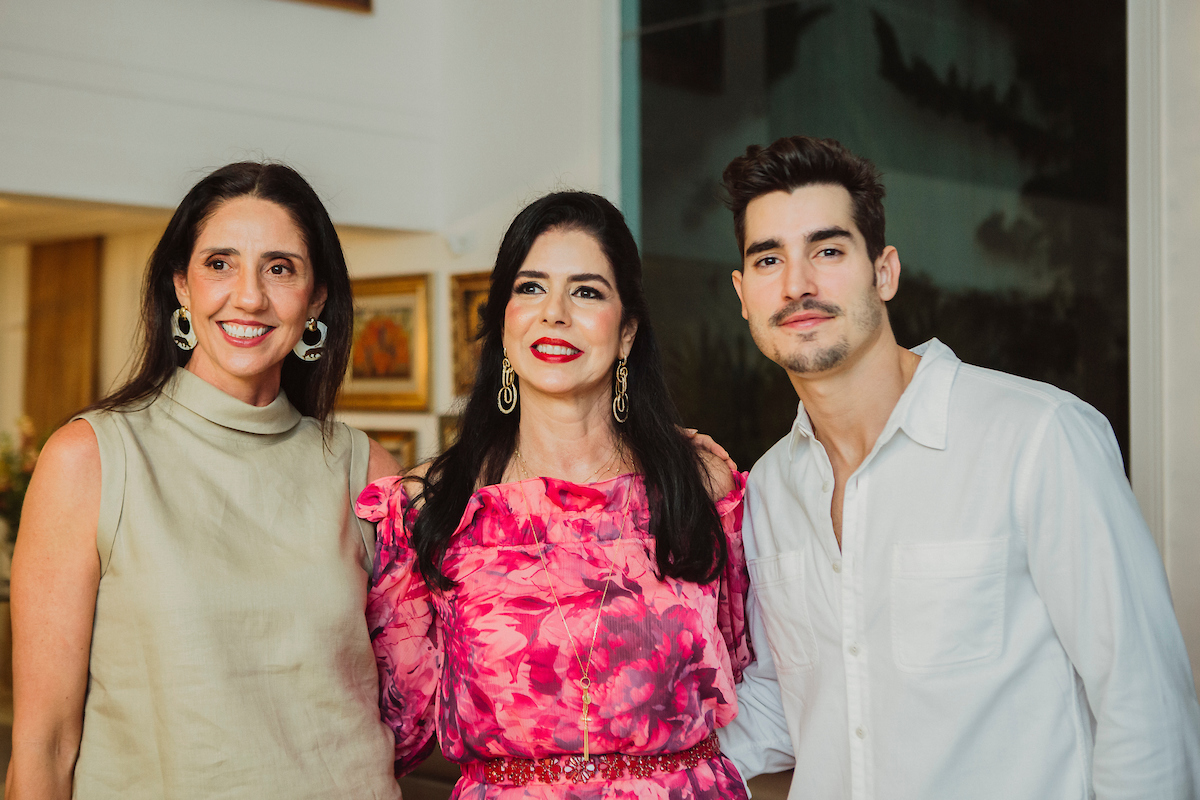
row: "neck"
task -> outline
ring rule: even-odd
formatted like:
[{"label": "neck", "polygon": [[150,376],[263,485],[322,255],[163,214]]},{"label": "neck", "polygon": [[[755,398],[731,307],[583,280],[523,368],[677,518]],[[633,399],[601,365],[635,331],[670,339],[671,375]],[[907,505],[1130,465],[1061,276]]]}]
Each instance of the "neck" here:
[{"label": "neck", "polygon": [[611,392],[589,398],[559,398],[522,391],[520,402],[520,420],[517,447],[531,476],[523,474],[519,466],[507,473],[510,477],[519,479],[534,476],[558,478],[582,483],[602,480],[625,471],[624,460],[619,454],[614,458],[618,445],[611,409]]},{"label": "neck", "polygon": [[259,407],[267,406],[277,397],[280,392],[282,364],[278,364],[266,372],[247,378],[233,375],[217,369],[197,348],[185,368],[202,379],[229,395],[248,404]]},{"label": "neck", "polygon": [[897,344],[889,326],[884,324],[880,335],[869,345],[833,370],[818,374],[789,374],[792,382],[812,423],[815,436],[825,448],[831,459],[852,471],[860,465],[875,445],[897,403],[910,382],[921,358]]}]

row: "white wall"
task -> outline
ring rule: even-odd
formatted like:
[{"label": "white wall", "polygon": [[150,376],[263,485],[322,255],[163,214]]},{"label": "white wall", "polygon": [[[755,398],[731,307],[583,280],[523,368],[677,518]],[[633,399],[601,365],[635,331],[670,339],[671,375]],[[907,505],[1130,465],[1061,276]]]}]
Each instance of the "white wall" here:
[{"label": "white wall", "polygon": [[1192,0],[1138,0],[1129,4],[1129,71],[1130,333],[1132,432],[1131,473],[1135,491],[1162,551],[1178,616],[1196,676],[1200,683],[1200,582],[1195,578],[1200,559],[1200,384],[1200,271],[1196,265],[1200,244],[1200,72],[1200,54],[1195,45],[1200,28],[1200,10]]},{"label": "white wall", "polygon": [[314,181],[338,223],[400,229],[444,231],[492,206],[542,191],[557,182],[597,189],[601,183],[602,121],[616,116],[615,0],[492,2],[485,0],[377,0],[370,16],[285,0],[108,0],[4,0],[0,13],[0,191],[172,208],[201,174],[232,159],[263,157],[286,159]]},{"label": "white wall", "polygon": [[[490,269],[500,237],[513,215],[530,200],[556,187],[584,188],[619,198],[619,0],[375,0],[375,13],[364,15],[288,0],[3,0],[0,4],[0,192],[172,208],[199,177],[212,168],[240,158],[285,159],[310,179],[338,224],[353,276],[431,273],[431,408],[427,414],[346,413],[344,419],[362,427],[401,427],[418,430],[418,450],[427,455],[436,447],[436,417],[452,407],[448,275]],[[126,370],[141,274],[158,231],[140,230],[106,236],[101,321],[101,386],[109,388]],[[0,415],[11,392],[8,380],[0,391]],[[0,359],[4,376],[21,370]]]},{"label": "white wall", "polygon": [[435,165],[435,82],[439,64],[435,1],[381,0],[374,15],[361,15],[303,3],[274,0],[108,0],[5,0],[0,12],[0,191],[170,207],[203,172],[234,159],[262,156],[286,159],[302,170],[324,191],[342,222],[428,229],[437,224]]}]

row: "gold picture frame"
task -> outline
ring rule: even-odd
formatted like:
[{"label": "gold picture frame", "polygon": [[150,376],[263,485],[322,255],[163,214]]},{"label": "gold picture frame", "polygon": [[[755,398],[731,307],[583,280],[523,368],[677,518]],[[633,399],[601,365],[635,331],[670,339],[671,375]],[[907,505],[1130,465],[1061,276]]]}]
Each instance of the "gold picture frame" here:
[{"label": "gold picture frame", "polygon": [[454,414],[440,416],[438,422],[439,444],[439,452],[443,453],[452,445],[456,442],[459,434],[460,415]]},{"label": "gold picture frame", "polygon": [[461,396],[469,394],[474,383],[480,355],[481,342],[475,338],[478,331],[480,318],[479,313],[486,300],[490,285],[491,272],[451,275],[451,298],[452,310],[454,395]]},{"label": "gold picture frame", "polygon": [[373,0],[300,0],[307,3],[334,7],[356,12],[368,14],[372,13]]},{"label": "gold picture frame", "polygon": [[367,436],[376,441],[396,459],[402,471],[408,471],[417,465],[417,458],[416,432],[412,430],[366,430]]},{"label": "gold picture frame", "polygon": [[426,411],[429,406],[428,275],[407,275],[391,277],[353,280],[354,306],[354,328],[352,336],[352,351],[339,404],[342,409]]}]

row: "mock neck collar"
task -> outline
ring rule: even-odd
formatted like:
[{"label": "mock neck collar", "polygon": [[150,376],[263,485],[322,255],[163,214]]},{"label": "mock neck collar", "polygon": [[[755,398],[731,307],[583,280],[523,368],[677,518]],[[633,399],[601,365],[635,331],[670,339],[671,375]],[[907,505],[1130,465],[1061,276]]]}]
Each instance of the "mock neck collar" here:
[{"label": "mock neck collar", "polygon": [[176,371],[163,387],[163,394],[194,413],[218,425],[235,430],[255,434],[279,434],[292,429],[301,420],[301,415],[290,402],[282,389],[270,404],[260,407],[248,404],[233,397],[182,367],[177,367]]}]

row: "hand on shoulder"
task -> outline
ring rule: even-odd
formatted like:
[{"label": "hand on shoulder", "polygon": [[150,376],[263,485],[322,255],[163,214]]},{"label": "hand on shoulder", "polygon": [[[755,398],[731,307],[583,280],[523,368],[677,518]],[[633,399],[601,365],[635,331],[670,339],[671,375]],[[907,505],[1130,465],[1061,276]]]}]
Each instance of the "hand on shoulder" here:
[{"label": "hand on shoulder", "polygon": [[700,450],[701,461],[706,473],[705,478],[705,483],[711,499],[716,502],[727,495],[734,489],[735,485],[731,469],[731,463],[709,450]]}]

